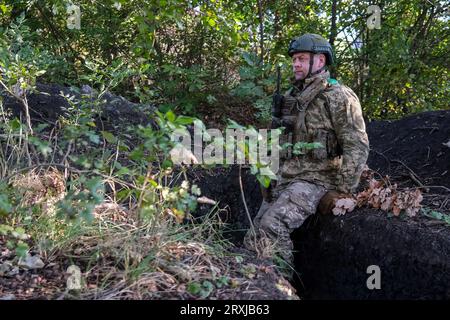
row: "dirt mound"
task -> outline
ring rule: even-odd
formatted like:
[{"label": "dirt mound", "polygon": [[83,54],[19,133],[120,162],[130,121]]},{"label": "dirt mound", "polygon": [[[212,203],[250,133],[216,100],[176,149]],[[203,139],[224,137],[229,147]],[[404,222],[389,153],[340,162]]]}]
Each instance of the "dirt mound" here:
[{"label": "dirt mound", "polygon": [[[307,299],[450,299],[450,227],[441,224],[437,225],[431,220],[422,217],[417,219],[388,217],[385,212],[368,209],[361,209],[354,213],[339,217],[311,217],[293,235],[295,250],[295,265],[300,277],[296,279],[296,287],[300,296]],[[380,289],[368,290],[367,281],[373,272],[368,272],[369,266],[377,266],[380,270]]]},{"label": "dirt mound", "polygon": [[[56,84],[48,84],[38,83],[36,86],[36,92],[27,95],[31,118],[33,123],[47,123],[51,125],[55,123],[58,118],[66,113],[71,107],[68,101],[62,95],[75,97],[75,101],[80,101],[82,94],[89,96],[95,96],[96,92],[88,86],[83,86],[82,89],[71,88]],[[150,121],[147,115],[155,110],[155,106],[137,104],[128,101],[122,97],[106,92],[102,97],[103,101],[99,107],[101,111],[96,120],[107,130],[111,130],[132,124],[144,124]],[[0,96],[4,99],[3,103],[6,110],[10,110],[14,116],[19,117],[20,113],[23,109],[22,104],[16,99],[5,92],[0,90]],[[88,107],[94,108],[94,104],[87,103]]]},{"label": "dirt mound", "polygon": [[367,127],[371,149],[368,165],[371,169],[376,170],[381,174],[390,176],[395,181],[406,185],[417,186],[440,186],[431,188],[433,192],[450,193],[450,110],[419,113],[397,121],[377,121],[370,123]]}]

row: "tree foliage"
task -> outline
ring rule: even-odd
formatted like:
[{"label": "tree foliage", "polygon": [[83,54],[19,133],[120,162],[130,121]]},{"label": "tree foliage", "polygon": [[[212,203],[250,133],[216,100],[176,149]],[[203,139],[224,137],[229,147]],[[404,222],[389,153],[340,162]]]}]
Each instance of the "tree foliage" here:
[{"label": "tree foliage", "polygon": [[[318,33],[329,39],[336,51],[337,64],[333,69],[333,75],[353,88],[360,97],[366,115],[370,118],[396,118],[412,112],[449,108],[449,5],[444,1],[401,0],[396,2],[381,0],[376,3],[369,1],[299,1],[245,0],[239,2],[228,0],[107,0],[103,1],[35,0],[0,0],[0,39],[4,44],[9,39],[7,35],[23,16],[31,46],[37,52],[49,52],[52,58],[47,60],[46,73],[41,76],[41,81],[81,85],[92,72],[118,63],[129,71],[116,88],[117,92],[133,99],[158,104],[164,112],[170,109],[190,114],[198,114],[199,110],[211,110],[231,103],[229,97],[236,96],[263,119],[267,119],[270,108],[270,96],[274,89],[275,64],[283,64],[283,85],[287,88],[291,74],[286,48],[291,38],[306,32]],[[375,3],[381,10],[381,29],[369,29],[367,8]],[[80,29],[68,27],[68,20],[74,14],[67,9],[72,3],[80,7]],[[249,57],[257,58],[249,65]],[[19,52],[21,43],[15,43]]]}]

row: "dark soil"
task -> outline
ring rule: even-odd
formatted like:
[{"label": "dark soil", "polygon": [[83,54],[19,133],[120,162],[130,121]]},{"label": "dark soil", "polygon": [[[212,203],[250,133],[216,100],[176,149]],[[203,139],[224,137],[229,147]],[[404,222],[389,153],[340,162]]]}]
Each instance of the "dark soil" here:
[{"label": "dark soil", "polygon": [[[16,267],[0,276],[0,300],[31,299],[57,299],[60,294],[65,289],[67,276],[60,263],[49,263],[42,269],[26,270]],[[5,262],[14,258],[15,254],[6,248],[6,242],[3,236],[0,236],[0,265]]]},{"label": "dark soil", "polygon": [[[209,170],[193,170],[189,172],[188,177],[201,188],[203,195],[218,202],[218,206],[220,209],[218,213],[221,218],[228,226],[223,234],[229,239],[238,246],[242,244],[243,238],[249,227],[249,222],[240,191],[239,184],[239,168],[236,166],[231,166],[227,168],[217,168]],[[256,214],[262,201],[262,197],[259,185],[254,176],[251,174],[249,169],[243,168],[241,171],[241,178],[244,189],[244,193],[249,212],[253,218]],[[194,216],[199,217],[209,214],[213,206],[206,204],[201,204]]]},{"label": "dark soil", "polygon": [[[341,217],[312,217],[292,235],[295,240],[296,255],[295,264],[301,280],[297,279],[296,284],[300,296],[306,299],[450,299],[450,226],[436,225],[428,219],[422,217],[411,219],[388,218],[385,212],[368,209],[363,209]],[[372,273],[367,273],[367,268],[372,265],[379,266],[381,273],[381,289],[367,289],[366,281]]]},{"label": "dark soil", "polygon": [[[367,127],[371,149],[368,165],[371,169],[379,171],[382,175],[388,175],[397,182],[412,186],[420,186],[419,182],[427,186],[444,186],[450,189],[450,147],[443,145],[450,141],[450,110],[421,113],[409,116],[397,121],[378,121],[370,123]],[[432,192],[448,193],[450,191],[438,187],[432,188]],[[411,177],[412,173],[417,177],[415,182]]]}]

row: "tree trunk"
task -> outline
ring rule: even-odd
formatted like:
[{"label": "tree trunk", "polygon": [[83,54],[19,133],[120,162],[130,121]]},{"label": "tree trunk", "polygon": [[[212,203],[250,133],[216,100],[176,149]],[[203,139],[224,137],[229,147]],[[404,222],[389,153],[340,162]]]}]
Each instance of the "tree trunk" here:
[{"label": "tree trunk", "polygon": [[264,19],[263,11],[263,7],[262,0],[258,0],[258,8],[260,36],[260,61],[262,65],[264,62],[264,28],[263,23],[264,23],[263,19]]},{"label": "tree trunk", "polygon": [[[336,14],[337,0],[333,0],[332,2],[331,13],[331,25],[329,43],[330,43],[332,47],[334,47],[334,43],[337,35]],[[330,69],[331,76],[332,78],[336,78],[336,68],[333,66],[331,66]]]},{"label": "tree trunk", "polygon": [[332,2],[331,13],[331,25],[329,43],[333,46],[334,46],[334,42],[336,38],[337,34],[336,15],[337,4],[337,0],[333,0]]}]

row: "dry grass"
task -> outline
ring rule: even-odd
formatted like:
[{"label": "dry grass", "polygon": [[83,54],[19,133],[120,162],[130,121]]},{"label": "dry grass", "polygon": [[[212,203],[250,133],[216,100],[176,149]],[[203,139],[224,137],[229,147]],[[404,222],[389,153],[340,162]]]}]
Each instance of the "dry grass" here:
[{"label": "dry grass", "polygon": [[[16,189],[22,190],[20,206],[25,207],[41,205],[42,210],[35,223],[61,231],[53,233],[44,230],[47,228],[36,229],[34,239],[42,239],[50,235],[53,244],[51,248],[40,252],[47,262],[70,263],[77,265],[83,270],[85,284],[79,296],[88,299],[146,299],[161,298],[168,295],[175,296],[189,295],[186,291],[186,284],[195,281],[200,282],[205,279],[214,279],[226,272],[220,258],[225,247],[210,247],[200,240],[215,238],[218,234],[216,229],[221,220],[212,218],[209,222],[200,225],[181,225],[169,216],[160,215],[159,220],[143,224],[135,219],[137,214],[123,206],[111,201],[104,202],[94,208],[94,222],[90,224],[84,223],[72,228],[72,232],[67,232],[70,227],[59,221],[54,216],[56,202],[65,196],[65,186],[63,175],[54,169],[38,171],[34,170],[15,176],[11,183]],[[217,243],[225,244],[219,238]]]},{"label": "dry grass", "polygon": [[[79,291],[62,290],[55,298],[62,299],[172,299],[225,298],[229,297],[249,299],[271,297],[270,290],[284,290],[283,296],[291,297],[289,286],[274,287],[270,289],[255,286],[254,275],[261,273],[275,283],[280,279],[275,266],[261,268],[253,264],[256,258],[250,255],[245,259],[253,263],[236,262],[235,255],[230,253],[231,244],[222,238],[220,230],[223,224],[215,210],[211,211],[210,215],[200,223],[183,224],[169,214],[161,214],[151,221],[137,221],[136,205],[132,204],[127,207],[109,200],[95,206],[93,213],[94,218],[93,222],[62,220],[55,215],[55,204],[64,197],[66,187],[62,174],[55,169],[33,170],[21,175],[16,175],[11,181],[12,185],[21,192],[21,207],[26,208],[38,205],[42,210],[38,213],[33,213],[33,229],[29,231],[36,243],[34,247],[47,265],[58,264],[65,270],[71,265],[77,265],[81,269],[82,286]],[[268,257],[273,253],[270,246],[262,243],[258,246],[261,254],[260,258]],[[51,243],[46,247],[40,246],[41,241]],[[193,291],[192,286],[200,286],[201,290]]]},{"label": "dry grass", "polygon": [[42,204],[42,212],[54,212],[54,206],[56,202],[65,197],[66,185],[63,174],[54,168],[49,168],[47,169],[33,169],[23,174],[19,174],[11,178],[10,183],[16,190],[20,191],[21,201],[20,206],[25,207],[30,207],[37,204]]}]

